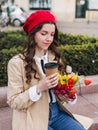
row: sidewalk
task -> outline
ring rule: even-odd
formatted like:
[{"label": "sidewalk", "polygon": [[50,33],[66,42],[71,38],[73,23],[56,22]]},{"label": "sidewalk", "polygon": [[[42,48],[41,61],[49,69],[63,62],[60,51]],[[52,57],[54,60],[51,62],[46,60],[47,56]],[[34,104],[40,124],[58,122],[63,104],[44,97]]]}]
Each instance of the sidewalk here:
[{"label": "sidewalk", "polygon": [[[87,21],[83,21],[81,22],[77,21],[71,22],[58,22],[57,20],[56,24],[57,23],[58,30],[64,33],[77,34],[79,34],[91,36],[98,37],[98,22],[91,22],[87,23]],[[0,27],[1,32],[2,31],[5,31],[10,30],[8,31],[13,30],[20,30],[23,28],[21,27],[16,27],[8,25],[10,26],[2,28]]]},{"label": "sidewalk", "polygon": [[89,129],[92,130],[98,130],[98,75],[93,75],[95,76],[87,76],[86,78],[91,80],[92,81],[91,85],[87,86],[82,86],[81,88],[81,92],[79,96],[78,94],[78,99],[76,104],[74,105],[65,104],[66,107],[73,113],[86,116],[92,118],[94,121],[93,126]]},{"label": "sidewalk", "polygon": [[[64,33],[77,34],[79,34],[91,36],[98,37],[98,22],[91,22],[87,23],[87,21],[83,21],[81,22],[77,21],[73,22],[58,22],[57,20],[57,24],[58,30]],[[16,27],[8,25],[10,26],[2,28],[0,27],[1,32],[2,31],[7,31],[10,30],[8,31],[13,30],[20,30],[23,28],[21,27]]]},{"label": "sidewalk", "polygon": [[98,37],[98,22],[91,22],[87,23],[86,21],[78,22],[80,21],[77,21],[73,22],[57,22],[57,26],[59,30],[60,31],[64,33],[77,34],[79,34],[91,36]]}]

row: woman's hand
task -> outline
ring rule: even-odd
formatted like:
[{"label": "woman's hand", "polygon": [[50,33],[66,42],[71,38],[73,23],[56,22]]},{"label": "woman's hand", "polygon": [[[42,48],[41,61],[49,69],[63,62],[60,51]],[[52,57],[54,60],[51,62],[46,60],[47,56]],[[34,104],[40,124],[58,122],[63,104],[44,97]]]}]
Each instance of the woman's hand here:
[{"label": "woman's hand", "polygon": [[58,94],[58,98],[62,101],[67,102],[69,101],[69,98],[67,94],[66,95]]},{"label": "woman's hand", "polygon": [[37,86],[37,93],[39,93],[45,90],[47,90],[51,88],[55,88],[53,87],[57,86],[58,82],[58,73],[56,73],[49,76],[45,76],[41,81],[40,80]]},{"label": "woman's hand", "polygon": [[74,99],[70,99],[67,94],[63,95],[62,94],[58,94],[58,97],[61,101],[69,103],[72,102],[77,99],[77,96],[75,94]]}]

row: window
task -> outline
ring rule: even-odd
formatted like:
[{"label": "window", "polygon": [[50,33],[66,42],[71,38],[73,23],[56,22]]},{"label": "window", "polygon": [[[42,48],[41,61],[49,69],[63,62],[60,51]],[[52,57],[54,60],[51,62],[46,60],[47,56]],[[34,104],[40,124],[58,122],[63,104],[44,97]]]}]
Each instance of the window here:
[{"label": "window", "polygon": [[88,0],[88,9],[91,10],[98,10],[98,0]]},{"label": "window", "polygon": [[88,4],[88,0],[76,0],[76,18],[85,18],[87,8]]},{"label": "window", "polygon": [[51,6],[51,0],[30,0],[29,3],[29,9],[32,10],[42,9],[46,9],[50,10]]}]

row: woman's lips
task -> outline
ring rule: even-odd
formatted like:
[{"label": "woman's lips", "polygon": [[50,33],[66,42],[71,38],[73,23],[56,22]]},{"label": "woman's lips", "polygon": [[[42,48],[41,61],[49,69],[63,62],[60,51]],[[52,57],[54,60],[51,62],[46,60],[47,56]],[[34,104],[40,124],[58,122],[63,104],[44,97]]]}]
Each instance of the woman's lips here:
[{"label": "woman's lips", "polygon": [[49,43],[44,43],[45,46],[49,46],[51,44]]}]

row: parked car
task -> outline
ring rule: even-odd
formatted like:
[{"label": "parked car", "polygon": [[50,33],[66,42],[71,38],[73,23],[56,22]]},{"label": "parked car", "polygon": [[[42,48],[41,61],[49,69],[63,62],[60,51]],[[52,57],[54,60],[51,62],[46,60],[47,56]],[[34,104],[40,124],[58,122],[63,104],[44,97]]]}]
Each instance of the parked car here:
[{"label": "parked car", "polygon": [[10,23],[14,25],[14,26],[18,26],[17,27],[22,25],[22,23],[23,25],[25,21],[28,16],[28,13],[22,8],[16,6],[12,6],[10,9],[11,13],[10,11]]}]

